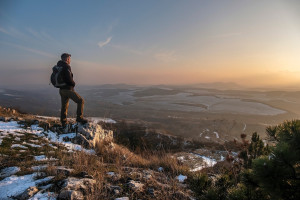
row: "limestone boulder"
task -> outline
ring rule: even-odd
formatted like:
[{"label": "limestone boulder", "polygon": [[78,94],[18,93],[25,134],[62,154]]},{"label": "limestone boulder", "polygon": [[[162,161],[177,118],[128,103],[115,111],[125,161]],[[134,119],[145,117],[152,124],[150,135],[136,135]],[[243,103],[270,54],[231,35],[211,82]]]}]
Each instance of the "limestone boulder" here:
[{"label": "limestone boulder", "polygon": [[85,125],[79,125],[78,128],[78,133],[85,137],[86,141],[87,139],[91,145],[95,146],[98,142],[105,141],[112,141],[113,139],[113,131],[103,129],[100,125],[93,123],[89,123]]}]

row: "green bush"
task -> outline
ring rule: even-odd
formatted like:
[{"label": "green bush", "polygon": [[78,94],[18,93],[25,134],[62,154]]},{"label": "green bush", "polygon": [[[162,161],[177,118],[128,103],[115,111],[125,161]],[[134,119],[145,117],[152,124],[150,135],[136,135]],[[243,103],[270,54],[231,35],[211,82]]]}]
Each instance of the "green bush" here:
[{"label": "green bush", "polygon": [[254,179],[263,190],[271,195],[273,199],[287,199],[289,200],[300,199],[300,120],[294,120],[292,121],[287,121],[282,124],[275,127],[270,127],[266,130],[270,137],[274,138],[277,143],[271,150],[271,152],[268,156],[264,156],[254,160],[252,166],[253,171],[252,172]]},{"label": "green bush", "polygon": [[240,183],[238,184],[234,187],[229,188],[228,191],[228,199],[233,200],[246,200],[248,199],[246,193],[247,195],[247,189],[245,185]]}]

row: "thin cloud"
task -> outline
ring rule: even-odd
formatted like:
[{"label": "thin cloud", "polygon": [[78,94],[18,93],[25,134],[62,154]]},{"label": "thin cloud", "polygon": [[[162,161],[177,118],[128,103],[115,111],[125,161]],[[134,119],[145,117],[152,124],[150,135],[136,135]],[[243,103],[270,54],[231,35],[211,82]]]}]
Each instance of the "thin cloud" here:
[{"label": "thin cloud", "polygon": [[54,55],[43,51],[31,48],[25,47],[24,46],[11,43],[0,41],[1,44],[2,42],[2,44],[17,48],[23,50],[34,53],[40,55],[53,58],[54,57],[58,57]]},{"label": "thin cloud", "polygon": [[40,32],[28,27],[26,29],[27,31],[30,35],[30,37],[36,40],[37,39],[43,42],[43,43],[46,42],[48,44],[55,44],[57,46],[63,47],[61,46],[63,46],[61,42],[59,42],[56,40],[54,38],[44,31],[40,31]]},{"label": "thin cloud", "polygon": [[114,20],[109,26],[107,30],[106,34],[110,34],[114,28],[115,27],[118,25],[119,21],[118,20]]},{"label": "thin cloud", "polygon": [[30,28],[26,28],[27,31],[32,35],[37,38],[42,39],[41,35],[36,31],[34,31],[34,30]]},{"label": "thin cloud", "polygon": [[4,33],[5,34],[9,35],[9,32],[5,29],[0,27],[0,32]]},{"label": "thin cloud", "polygon": [[0,32],[1,32],[10,36],[16,38],[20,39],[25,37],[26,39],[26,37],[23,33],[12,27],[9,28],[11,29],[5,29],[0,27]]},{"label": "thin cloud", "polygon": [[98,45],[100,48],[104,47],[105,46],[110,43],[110,42],[112,38],[113,37],[109,37],[108,39],[107,37],[107,40],[103,42],[99,42]]},{"label": "thin cloud", "polygon": [[176,61],[177,59],[174,51],[161,51],[159,52],[155,54],[154,53],[154,58],[160,61],[167,62],[167,63]]}]

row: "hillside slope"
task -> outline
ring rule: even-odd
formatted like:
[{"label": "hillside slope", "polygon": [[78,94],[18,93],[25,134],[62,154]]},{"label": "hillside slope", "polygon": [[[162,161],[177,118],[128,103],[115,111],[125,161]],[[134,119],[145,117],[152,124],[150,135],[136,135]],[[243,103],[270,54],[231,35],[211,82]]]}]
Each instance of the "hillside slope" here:
[{"label": "hillside slope", "polygon": [[14,110],[1,108],[0,127],[0,199],[116,199],[120,198],[125,199],[192,199],[192,192],[186,186],[184,181],[187,177],[180,174],[189,170],[175,159],[166,154],[155,155],[150,153],[142,156],[134,153],[124,147],[114,143],[112,131],[104,130],[97,124],[90,123],[84,126],[75,124],[70,125],[67,130],[61,130],[56,121],[50,118],[46,119],[37,116],[21,114]]}]

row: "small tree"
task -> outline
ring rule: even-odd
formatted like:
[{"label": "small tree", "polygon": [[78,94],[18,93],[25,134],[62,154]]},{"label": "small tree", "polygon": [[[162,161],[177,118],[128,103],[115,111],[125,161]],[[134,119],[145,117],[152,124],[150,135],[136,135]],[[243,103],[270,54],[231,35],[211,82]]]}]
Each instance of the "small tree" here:
[{"label": "small tree", "polygon": [[252,168],[253,168],[252,174],[254,179],[258,183],[260,187],[271,195],[275,199],[288,199],[292,200],[296,199],[300,199],[300,120],[295,120],[291,121],[287,121],[282,124],[275,127],[271,127],[267,128],[267,134],[272,138],[274,138],[277,143],[275,147],[271,149],[271,153],[267,156],[263,156],[257,159],[253,160]]},{"label": "small tree", "polygon": [[243,141],[242,146],[243,144],[244,149],[239,153],[239,157],[243,160],[245,169],[246,168],[251,168],[252,161],[262,155],[267,155],[270,151],[269,146],[267,145],[265,146],[263,141],[262,141],[256,131],[252,135],[250,144],[245,139],[246,136],[243,134],[242,133],[241,137]]}]

